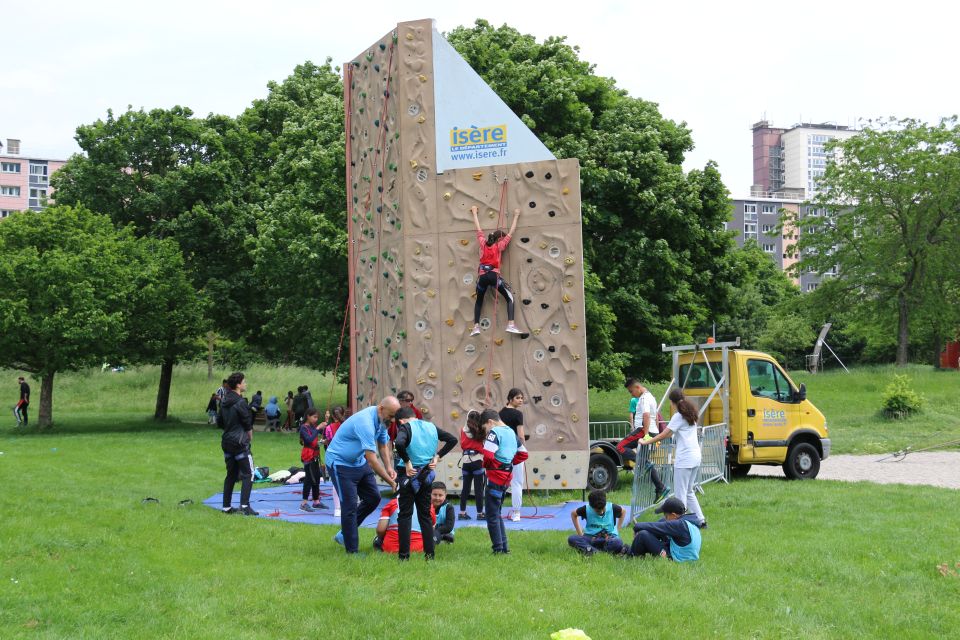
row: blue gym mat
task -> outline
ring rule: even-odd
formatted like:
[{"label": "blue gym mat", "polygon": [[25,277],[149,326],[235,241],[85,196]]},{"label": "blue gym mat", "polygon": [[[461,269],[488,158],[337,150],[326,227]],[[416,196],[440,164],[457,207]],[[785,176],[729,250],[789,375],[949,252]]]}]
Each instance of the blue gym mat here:
[{"label": "blue gym mat", "polygon": [[[254,488],[251,496],[251,506],[263,518],[318,525],[340,525],[339,519],[333,516],[332,486],[326,482],[321,484],[321,498],[328,508],[311,513],[299,511],[302,492],[302,484]],[[521,508],[521,522],[514,522],[509,519],[510,508],[505,504],[503,510],[505,523],[509,530],[539,531],[548,530],[573,530],[569,514],[585,503],[578,500],[556,505],[532,506],[530,498],[525,498],[527,505]],[[455,528],[478,527],[486,528],[486,522],[476,520],[476,509],[471,498],[467,511],[472,520],[458,520]],[[378,508],[360,526],[374,529],[380,517],[380,510],[389,501],[383,497]],[[219,510],[222,506],[222,493],[217,493],[204,501],[205,505]],[[459,499],[452,495],[451,501],[459,514]],[[623,505],[627,512],[626,522],[630,521],[630,506]],[[234,507],[238,506],[238,492],[234,492]]]}]

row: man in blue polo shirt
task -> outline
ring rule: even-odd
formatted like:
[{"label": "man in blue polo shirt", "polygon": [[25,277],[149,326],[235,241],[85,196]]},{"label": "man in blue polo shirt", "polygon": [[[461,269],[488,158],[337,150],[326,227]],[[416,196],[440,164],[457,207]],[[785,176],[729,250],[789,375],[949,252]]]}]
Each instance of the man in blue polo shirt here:
[{"label": "man in blue polo shirt", "polygon": [[379,506],[380,496],[374,473],[385,481],[396,491],[396,474],[392,462],[392,455],[387,427],[400,407],[399,401],[393,396],[387,396],[377,406],[364,409],[354,414],[341,424],[334,439],[326,450],[326,464],[342,505],[340,535],[347,553],[356,553],[359,547],[358,526]]}]

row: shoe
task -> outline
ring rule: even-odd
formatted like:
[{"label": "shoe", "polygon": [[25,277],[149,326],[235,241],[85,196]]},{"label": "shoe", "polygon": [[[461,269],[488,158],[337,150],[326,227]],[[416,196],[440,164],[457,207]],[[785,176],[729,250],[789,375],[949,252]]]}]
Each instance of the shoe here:
[{"label": "shoe", "polygon": [[669,496],[670,492],[670,487],[664,485],[664,489],[656,496],[655,504],[658,504],[662,502]]},{"label": "shoe", "polygon": [[485,514],[482,512],[478,512],[477,516],[477,520],[485,520],[486,518]]},{"label": "shoe", "polygon": [[334,512],[334,517],[341,517],[341,509],[335,509]]},{"label": "shoe", "polygon": [[338,544],[342,546],[345,546],[345,544],[342,531],[340,531],[334,536],[333,540]]},{"label": "shoe", "polygon": [[480,334],[481,332],[479,325],[474,325],[474,326],[470,334],[470,337],[472,337]]},{"label": "shoe", "polygon": [[462,520],[463,521],[472,519],[467,512],[463,512],[458,515],[458,520]]},{"label": "shoe", "polygon": [[511,521],[516,522],[520,522],[521,520],[521,514],[519,510],[514,510],[511,516]]},{"label": "shoe", "polygon": [[257,516],[260,514],[249,506],[241,506],[239,513],[246,516]]},{"label": "shoe", "polygon": [[706,520],[704,520],[698,525],[697,525],[701,530],[709,528]]},{"label": "shoe", "polygon": [[509,550],[505,549],[501,550],[495,549],[491,552],[495,555],[499,555],[501,554],[506,555],[510,554]]},{"label": "shoe", "polygon": [[309,512],[314,512],[315,510],[311,505],[307,504],[301,504],[299,508],[300,511]]},{"label": "shoe", "polygon": [[315,510],[324,510],[330,508],[326,504],[321,501],[317,501],[312,504],[312,508]]},{"label": "shoe", "polygon": [[239,511],[238,509],[231,507],[226,508],[222,509],[222,512],[229,515],[238,513]]},{"label": "shoe", "polygon": [[506,332],[514,334],[522,334],[523,332],[513,324],[508,324],[507,329],[506,327]]}]

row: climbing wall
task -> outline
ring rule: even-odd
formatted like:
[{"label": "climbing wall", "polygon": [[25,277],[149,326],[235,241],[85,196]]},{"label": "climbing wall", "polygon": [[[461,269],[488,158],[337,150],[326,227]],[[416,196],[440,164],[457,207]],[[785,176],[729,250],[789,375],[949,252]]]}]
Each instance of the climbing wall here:
[{"label": "climbing wall", "polygon": [[[403,23],[345,66],[348,152],[351,294],[355,312],[351,317],[351,382],[357,409],[404,388],[412,391],[426,418],[457,434],[469,410],[504,406],[507,391],[514,386],[524,390],[528,403],[523,407],[531,462],[527,465],[528,486],[539,488],[581,488],[587,484],[588,428],[579,167],[576,160],[545,160],[436,171],[437,135],[434,108],[432,21]],[[521,210],[518,227],[501,267],[516,297],[516,321],[524,335],[505,334],[506,304],[487,293],[478,337],[470,337],[479,254],[470,207],[480,206],[480,222],[486,232],[509,227],[516,208]],[[456,453],[444,460],[440,475],[456,493],[461,485]]]}]

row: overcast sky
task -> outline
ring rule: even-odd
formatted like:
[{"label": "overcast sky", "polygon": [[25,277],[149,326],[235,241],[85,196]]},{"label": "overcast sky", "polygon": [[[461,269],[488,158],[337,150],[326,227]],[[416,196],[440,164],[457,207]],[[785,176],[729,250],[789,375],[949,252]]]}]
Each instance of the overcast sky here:
[{"label": "overcast sky", "polygon": [[108,108],[189,106],[197,113],[239,114],[253,99],[264,96],[268,80],[283,80],[297,64],[309,59],[320,64],[328,55],[337,63],[351,59],[400,21],[433,17],[442,32],[483,18],[537,36],[564,35],[602,75],[611,76],[632,95],[657,102],[664,116],[690,125],[696,146],[684,165],[688,170],[715,159],[732,194],[745,194],[752,181],[750,124],[765,117],[777,125],[789,126],[800,121],[855,123],[857,117],[908,116],[931,120],[960,111],[960,84],[956,79],[958,7],[953,3],[918,0],[911,2],[626,2],[598,0],[574,3],[487,0],[483,2],[283,2],[168,0],[163,2],[47,1],[41,4],[0,0],[0,26],[5,44],[0,73],[0,139],[22,138],[24,154],[64,158],[78,150],[73,139],[75,126],[104,116]]}]

